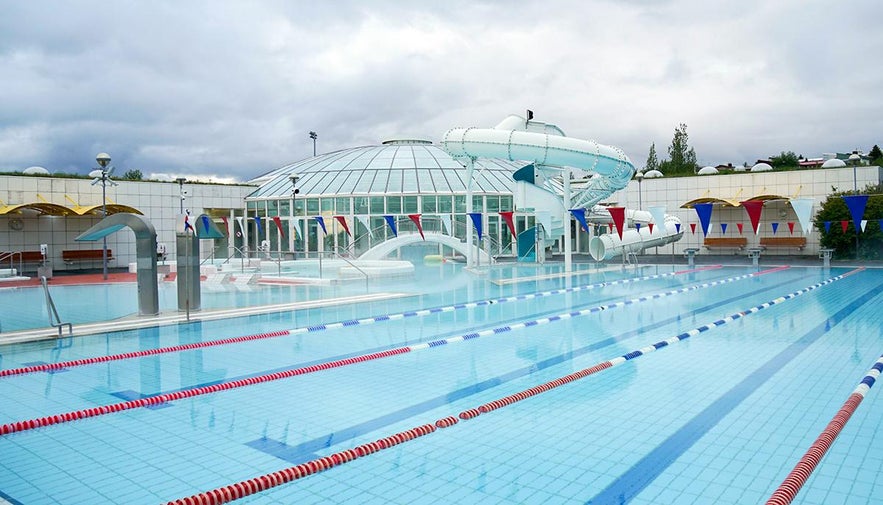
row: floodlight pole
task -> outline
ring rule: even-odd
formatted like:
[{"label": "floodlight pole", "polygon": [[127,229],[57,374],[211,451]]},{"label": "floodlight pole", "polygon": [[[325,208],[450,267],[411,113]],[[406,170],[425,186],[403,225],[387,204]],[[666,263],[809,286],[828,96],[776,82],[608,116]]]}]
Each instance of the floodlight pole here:
[{"label": "floodlight pole", "polygon": [[184,213],[183,203],[185,199],[183,185],[186,181],[186,178],[180,177],[175,179],[179,186],[179,195],[180,205],[179,214],[183,215]]},{"label": "floodlight pole", "polygon": [[[102,211],[103,219],[107,217],[106,200],[106,185],[108,178],[107,166],[111,160],[111,157],[105,153],[100,153],[96,156],[96,160],[101,168],[101,174],[100,178],[102,186]],[[106,236],[102,238],[103,246],[102,253],[103,276],[103,280],[108,280],[107,249],[107,241]]]},{"label": "floodlight pole", "polygon": [[312,140],[313,142],[313,157],[317,156],[316,155],[316,150],[317,132],[313,131],[309,131],[309,136]]}]

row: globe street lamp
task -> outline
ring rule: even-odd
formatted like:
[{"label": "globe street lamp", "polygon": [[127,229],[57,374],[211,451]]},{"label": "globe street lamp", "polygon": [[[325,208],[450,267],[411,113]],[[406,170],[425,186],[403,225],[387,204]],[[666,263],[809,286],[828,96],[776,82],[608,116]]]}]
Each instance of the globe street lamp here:
[{"label": "globe street lamp", "polygon": [[[101,152],[95,157],[100,167],[100,172],[91,184],[94,185],[100,182],[102,187],[102,214],[103,218],[107,218],[106,193],[106,188],[107,184],[114,186],[118,184],[109,178],[115,168],[112,166],[108,168],[111,158],[109,154]],[[107,280],[108,276],[107,255],[107,241],[106,236],[103,239],[103,252],[102,256],[103,270],[103,279]]]},{"label": "globe street lamp", "polygon": [[643,209],[642,208],[642,195],[641,184],[644,177],[644,176],[643,172],[639,171],[635,174],[635,179],[637,180],[639,188],[639,210]]}]

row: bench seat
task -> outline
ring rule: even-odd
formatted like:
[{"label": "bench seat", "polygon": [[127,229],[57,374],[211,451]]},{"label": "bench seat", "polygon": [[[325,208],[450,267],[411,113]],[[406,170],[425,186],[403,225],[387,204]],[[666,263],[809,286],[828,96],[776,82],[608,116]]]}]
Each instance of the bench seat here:
[{"label": "bench seat", "polygon": [[741,249],[747,246],[748,241],[746,237],[706,237],[703,244],[705,248],[728,248]]},{"label": "bench seat", "polygon": [[[62,251],[62,259],[65,263],[69,264],[80,261],[101,261],[103,258],[103,249],[94,249],[92,250],[68,250]],[[112,249],[107,249],[107,259],[109,260],[113,259]]]},{"label": "bench seat", "polygon": [[795,248],[801,250],[806,247],[806,237],[761,237],[759,243],[762,248]]}]

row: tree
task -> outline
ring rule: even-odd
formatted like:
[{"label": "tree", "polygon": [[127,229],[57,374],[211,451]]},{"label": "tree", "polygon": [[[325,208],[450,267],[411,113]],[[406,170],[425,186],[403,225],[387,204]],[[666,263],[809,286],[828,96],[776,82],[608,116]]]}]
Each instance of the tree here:
[{"label": "tree", "polygon": [[798,167],[798,156],[792,151],[784,152],[783,150],[780,155],[770,157],[771,164],[774,168],[793,167]]},{"label": "tree", "polygon": [[697,167],[695,150],[688,145],[687,124],[681,123],[675,130],[672,142],[668,149],[670,159],[660,163],[660,170],[667,174],[691,174],[695,173]]},{"label": "tree", "polygon": [[141,171],[137,169],[130,169],[124,173],[122,179],[129,180],[143,180],[143,175]]},{"label": "tree", "polygon": [[[883,219],[883,184],[868,185],[864,190],[858,191],[851,190],[838,192],[833,186],[833,191],[822,204],[821,208],[814,218],[814,225],[821,235],[820,243],[822,247],[834,249],[835,258],[851,259],[856,257],[856,234],[852,216],[842,196],[860,194],[870,195],[863,218],[868,221],[865,231],[858,234],[858,258],[863,259],[880,259],[883,254],[883,231],[880,226],[880,219]],[[841,220],[850,223],[846,231],[842,231]],[[825,229],[825,222],[830,223],[828,232]]]},{"label": "tree", "polygon": [[655,146],[655,142],[651,144],[649,152],[645,166],[645,171],[655,170],[659,170],[659,163],[657,157]]},{"label": "tree", "polygon": [[881,163],[883,163],[883,152],[878,145],[875,144],[871,150],[869,154],[870,161],[871,165],[881,166]]}]

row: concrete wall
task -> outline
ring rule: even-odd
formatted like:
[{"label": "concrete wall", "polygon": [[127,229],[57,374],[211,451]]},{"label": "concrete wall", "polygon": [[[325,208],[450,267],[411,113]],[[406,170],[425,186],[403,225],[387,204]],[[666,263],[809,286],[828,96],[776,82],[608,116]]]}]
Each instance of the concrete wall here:
[{"label": "concrete wall", "polygon": [[[46,216],[26,209],[22,214],[0,215],[0,251],[37,251],[42,243],[49,244],[49,258],[54,270],[101,268],[101,262],[84,262],[68,266],[63,263],[61,256],[63,250],[78,249],[101,249],[101,242],[75,242],[74,238],[100,220],[102,216]],[[159,243],[166,243],[169,257],[173,259],[175,255],[175,228],[180,208],[179,185],[174,182],[157,182],[116,180],[119,186],[107,186],[106,191],[108,201],[133,207],[141,211],[156,228]],[[40,202],[39,196],[52,203],[68,207],[74,206],[65,196],[82,206],[101,205],[101,185],[91,186],[91,179],[73,179],[45,177],[0,175],[0,197],[6,205]],[[189,193],[183,207],[189,208],[194,218],[208,209],[225,209],[225,213],[242,215],[245,196],[255,190],[253,186],[233,185],[185,184],[184,187]],[[126,229],[107,237],[108,249],[112,250],[115,259],[108,264],[111,268],[124,267],[135,260],[134,236]],[[18,218],[23,224],[22,230],[14,230],[9,223]],[[0,268],[9,267],[5,263]]]}]

